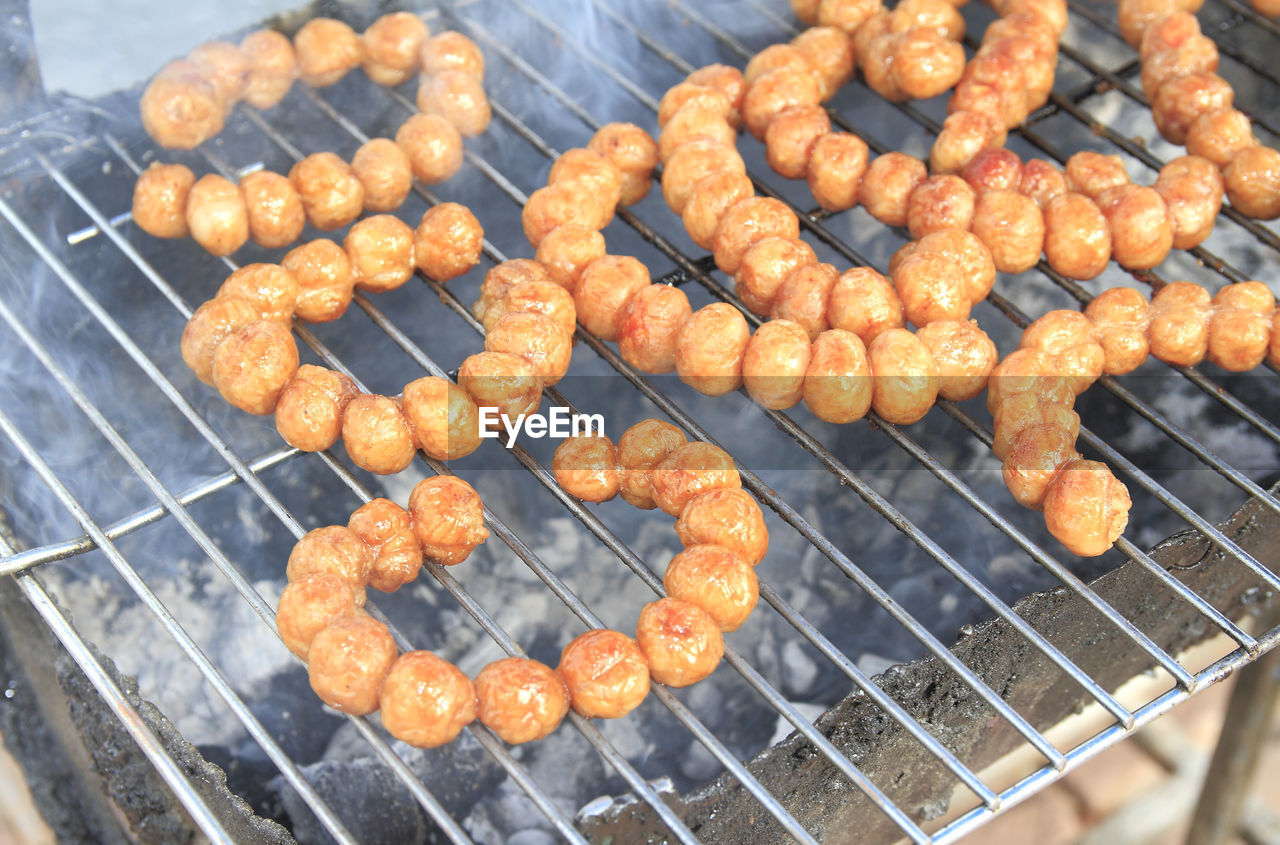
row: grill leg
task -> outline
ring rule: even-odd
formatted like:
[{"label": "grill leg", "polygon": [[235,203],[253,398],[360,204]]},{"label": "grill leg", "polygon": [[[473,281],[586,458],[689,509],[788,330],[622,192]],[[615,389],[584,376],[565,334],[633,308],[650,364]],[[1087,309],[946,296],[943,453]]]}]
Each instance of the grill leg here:
[{"label": "grill leg", "polygon": [[1186,841],[1188,845],[1219,845],[1228,841],[1238,827],[1240,815],[1259,756],[1270,717],[1280,693],[1280,648],[1273,651],[1241,670],[1230,700],[1220,736],[1210,764]]}]

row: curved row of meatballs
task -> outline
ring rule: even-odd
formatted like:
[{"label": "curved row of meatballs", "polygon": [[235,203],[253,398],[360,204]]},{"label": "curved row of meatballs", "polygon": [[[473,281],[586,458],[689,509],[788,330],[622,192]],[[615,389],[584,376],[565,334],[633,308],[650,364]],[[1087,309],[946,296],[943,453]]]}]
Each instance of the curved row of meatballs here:
[{"label": "curved row of meatballs", "polygon": [[[133,194],[132,217],[142,230],[161,238],[191,237],[211,254],[222,256],[234,253],[251,238],[263,248],[286,247],[299,238],[306,223],[324,232],[350,225],[364,212],[390,212],[402,206],[415,180],[434,185],[452,177],[463,164],[463,137],[480,133],[489,123],[490,108],[479,79],[459,70],[423,76],[421,91],[436,92],[418,101],[421,112],[408,118],[397,131],[395,139],[374,138],[361,145],[349,164],[332,152],[314,153],[297,162],[286,176],[263,169],[244,175],[238,185],[214,173],[197,179],[186,165],[154,163],[138,177]],[[453,36],[447,45],[437,50],[436,63],[466,64],[465,56],[480,53],[473,43],[460,34],[444,32],[426,43]],[[469,81],[458,85],[456,76]]]},{"label": "curved row of meatballs", "polygon": [[342,21],[321,17],[310,20],[296,32],[293,42],[274,30],[258,30],[247,35],[238,46],[226,41],[209,42],[165,66],[148,85],[140,100],[141,121],[148,134],[164,148],[191,149],[217,135],[236,103],[242,100],[259,109],[272,108],[287,94],[297,77],[313,87],[332,86],[358,65],[375,84],[398,86],[422,71],[417,101],[422,112],[443,115],[465,135],[479,134],[487,124],[489,108],[482,89],[484,58],[476,44],[460,33],[447,31],[432,37],[420,17],[404,11],[381,16],[360,35]]},{"label": "curved row of meatballs", "polygon": [[1176,0],[1120,0],[1117,18],[1126,41],[1139,50],[1141,61],[1141,83],[1159,133],[1169,142],[1186,146],[1188,152],[1212,162],[1221,172],[1221,180],[1233,207],[1247,217],[1270,220],[1280,217],[1280,151],[1262,145],[1255,136],[1249,118],[1234,107],[1234,91],[1228,82],[1216,74],[1220,57],[1214,41],[1203,35],[1194,12],[1198,5]]}]

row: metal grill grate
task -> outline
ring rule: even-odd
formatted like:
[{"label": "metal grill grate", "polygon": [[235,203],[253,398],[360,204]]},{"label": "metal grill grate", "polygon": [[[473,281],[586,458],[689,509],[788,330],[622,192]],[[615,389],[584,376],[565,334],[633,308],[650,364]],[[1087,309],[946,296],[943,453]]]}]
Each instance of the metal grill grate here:
[{"label": "metal grill grate", "polygon": [[[188,382],[173,378],[74,270],[77,249],[96,236],[108,238],[120,267],[142,277],[172,306],[169,318],[179,327],[193,310],[145,241],[135,244],[120,231],[125,196],[76,179],[60,163],[73,151],[138,173],[137,146],[122,140],[129,124],[83,139],[29,133],[8,156],[31,162],[10,169],[61,193],[94,225],[69,237],[42,235],[21,190],[0,195],[0,217],[114,343],[229,467],[208,480],[175,491],[140,453],[147,450],[110,422],[12,301],[0,300],[0,319],[88,419],[158,503],[104,525],[95,520],[12,414],[0,409],[0,430],[79,526],[83,536],[19,552],[0,541],[0,573],[17,573],[22,587],[207,835],[229,842],[220,820],[137,715],[76,629],[52,600],[33,567],[100,550],[337,841],[357,841],[229,680],[218,668],[116,543],[170,515],[269,629],[274,627],[272,606],[221,548],[217,531],[192,513],[201,501],[243,482],[294,538],[306,530],[260,476],[285,462],[320,460],[335,483],[364,502],[374,495],[342,459],[325,452],[311,459],[284,448],[244,461]],[[761,411],[798,448],[798,458],[827,470],[1115,718],[1110,728],[1063,752],[953,652],[843,548],[749,467],[740,465],[744,486],[1042,755],[1044,767],[1002,791],[987,785],[950,746],[871,679],[847,652],[762,579],[760,596],[808,643],[977,797],[977,806],[930,833],[821,731],[748,658],[727,646],[726,664],[913,842],[950,842],[1280,642],[1280,628],[1253,635],[1126,538],[1117,545],[1120,555],[1148,572],[1154,588],[1174,595],[1240,647],[1199,672],[1189,670],[1101,596],[994,500],[902,429],[873,417],[868,423],[957,498],[956,514],[974,513],[1098,614],[1098,626],[1117,633],[1167,675],[1171,688],[1136,708],[1127,706],[1056,646],[939,541],[791,415]],[[639,109],[656,111],[658,91],[635,81],[631,57],[606,55],[523,1],[460,3],[441,12],[442,24],[470,34],[507,75],[490,91],[496,127],[549,162],[560,153],[515,105],[534,95],[554,104],[582,140],[607,119],[629,119]],[[1070,123],[1155,170],[1163,163],[1151,151],[1088,110],[1097,99],[1114,93],[1145,109],[1143,95],[1127,81],[1139,68],[1131,57],[1112,69],[1095,55],[1091,39],[1108,39],[1113,53],[1124,53],[1107,8],[1072,2],[1075,24],[1062,48],[1056,93],[1016,134],[1020,143],[1060,162],[1072,151],[1052,141],[1054,121]],[[793,34],[786,10],[750,1],[748,20],[679,1],[626,9],[614,0],[591,0],[600,22],[636,44],[641,66],[666,67],[674,81],[695,66],[668,46],[665,27],[686,24],[739,66],[760,46]],[[1246,569],[1267,592],[1280,591],[1280,578],[1202,514],[1103,437],[1082,426],[1080,439],[1133,485]],[[1261,507],[1280,515],[1280,502],[1260,481],[1271,467],[1236,466],[1123,381],[1103,377],[1105,391]],[[613,246],[620,228],[645,251],[640,258],[674,264],[666,279],[742,307],[736,297],[710,274],[707,258],[688,254],[652,205],[623,210],[607,236]],[[525,39],[561,45],[585,74],[601,74],[626,95],[625,108],[604,119],[536,66],[485,15],[495,6],[505,18],[518,17]],[[801,842],[815,839],[681,695],[655,686],[655,697],[784,830]],[[850,103],[876,97],[857,81],[835,103],[832,122],[863,137],[877,154],[899,146],[882,115],[894,111],[918,131],[936,133],[938,103],[883,105],[872,119]],[[517,446],[511,454],[559,505],[655,593],[662,593],[661,577],[594,512],[562,493],[539,458]],[[847,218],[800,207],[797,191],[756,169],[750,173],[758,191],[791,204],[808,233],[850,264],[876,266]],[[1266,439],[1280,445],[1280,415],[1253,396],[1276,397],[1275,384],[1247,391],[1193,368],[1175,368],[1179,376]],[[593,724],[572,714],[569,721],[678,839],[693,843],[697,838],[632,759]],[[509,522],[486,510],[489,530],[587,627],[606,624]],[[579,329],[581,344],[692,437],[715,442],[710,430],[658,383],[632,369],[613,349]],[[477,723],[467,730],[565,839],[584,841],[564,809],[494,735]],[[470,841],[462,826],[368,721],[351,717],[350,722],[450,840]],[[236,143],[299,160],[315,143],[292,120],[243,108],[237,112]],[[1236,26],[1276,35],[1276,26],[1233,0],[1211,0],[1210,10],[1233,25],[1212,29],[1224,58],[1274,85],[1276,73],[1228,39]],[[453,362],[437,363],[416,331],[360,293],[354,302],[406,358],[428,374],[443,375]],[[491,234],[489,213],[516,213],[526,198],[510,165],[472,147],[466,153],[467,164],[495,189],[494,208],[475,208]],[[441,587],[506,654],[522,654],[522,646],[460,581],[440,566],[427,566]],[[347,139],[366,140],[363,124],[326,92],[300,88],[294,92]],[[1272,229],[1226,210],[1224,225],[1248,236],[1274,272],[1280,239]],[[997,315],[1012,330],[1030,322],[1011,280],[1002,278],[982,318]],[[361,382],[355,368],[314,330],[296,323],[297,335],[323,362]],[[990,446],[990,428],[964,407],[941,401],[943,412],[958,424],[955,436]],[[360,79],[364,96],[398,121],[414,110],[412,101]],[[1042,264],[1032,284],[1083,304],[1091,293]],[[1190,250],[1191,259],[1228,282],[1252,278],[1213,249]],[[446,308],[478,334],[482,330],[453,289],[421,279]],[[230,143],[200,150],[206,165],[234,179],[237,167],[222,158]],[[227,259],[195,267],[207,284],[235,265]],[[1256,113],[1255,125],[1276,140],[1272,114]],[[985,10],[965,9],[972,30],[985,23]],[[483,254],[494,264],[507,257],[488,239]],[[432,646],[408,641],[372,603],[405,648]],[[436,192],[416,185],[415,192],[430,205],[441,201]],[[549,389],[548,401],[573,408],[569,397]],[[1149,272],[1137,278],[1158,289],[1165,279]],[[7,274],[20,278],[12,259],[0,258]],[[428,459],[431,472],[451,471]]]}]

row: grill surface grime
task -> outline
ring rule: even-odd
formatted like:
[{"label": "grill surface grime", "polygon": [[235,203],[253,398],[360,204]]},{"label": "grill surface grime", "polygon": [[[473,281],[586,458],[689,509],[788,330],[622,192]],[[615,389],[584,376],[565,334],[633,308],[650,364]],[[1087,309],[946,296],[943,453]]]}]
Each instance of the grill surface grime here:
[{"label": "grill surface grime", "polygon": [[[457,471],[482,493],[493,539],[458,573],[428,565],[432,577],[377,602],[404,647],[432,648],[472,673],[502,652],[550,661],[582,626],[630,629],[638,607],[660,588],[661,565],[676,549],[666,519],[613,505],[586,509],[559,491],[546,468],[555,443],[531,441],[509,452],[491,445],[448,468],[426,460],[396,478],[370,478],[337,453],[307,457],[281,447],[269,421],[246,418],[190,376],[175,353],[183,322],[233,267],[191,245],[150,240],[123,218],[135,173],[157,153],[137,127],[136,90],[92,104],[73,103],[0,137],[0,322],[0,499],[27,551],[0,544],[1,560],[200,827],[215,840],[234,836],[215,795],[197,784],[88,643],[99,645],[263,813],[270,777],[300,838],[423,835],[422,813],[452,841],[500,839],[512,819],[580,841],[571,814],[593,794],[630,791],[639,801],[586,820],[592,838],[648,832],[687,842],[786,832],[801,840],[864,836],[949,842],[1277,643],[1277,501],[1280,383],[1272,372],[1237,377],[1152,363],[1081,397],[1082,443],[1128,483],[1136,502],[1127,538],[1103,559],[1071,560],[1003,491],[983,403],[947,404],[908,431],[874,419],[835,429],[806,414],[763,412],[741,395],[707,400],[670,378],[643,376],[582,330],[572,373],[547,400],[604,415],[611,435],[644,416],[667,416],[694,436],[728,445],[768,518],[773,548],[759,570],[764,608],[727,641],[726,668],[688,691],[659,689],[637,712],[613,724],[577,719],[537,746],[510,750],[478,724],[452,746],[425,753],[392,744],[367,720],[327,717],[270,628],[289,546],[307,528],[338,521],[373,494],[401,501],[424,473]],[[371,299],[334,324],[295,328],[310,355],[384,394],[423,372],[441,375],[482,344],[467,308],[489,263],[526,254],[518,209],[557,155],[612,119],[653,127],[657,96],[691,69],[717,60],[733,64],[792,33],[786,4],[583,1],[572,8],[485,0],[427,12],[432,29],[459,28],[485,49],[494,126],[469,144],[463,172],[405,205],[404,220],[447,198],[473,207],[488,233],[482,267],[445,288],[429,280]],[[1179,151],[1158,139],[1135,79],[1137,56],[1116,36],[1111,6],[1073,3],[1052,100],[1010,138],[1016,153],[1059,160],[1082,148],[1121,152],[1139,183]],[[259,163],[279,172],[310,151],[352,152],[367,135],[390,135],[412,109],[412,92],[380,89],[355,72],[332,89],[295,88],[283,106],[263,114],[240,107],[218,140],[193,153],[157,157],[230,176]],[[1203,248],[1174,255],[1156,272],[1132,277],[1113,266],[1086,289],[1048,270],[1002,278],[975,316],[1005,352],[1029,319],[1119,283],[1147,289],[1179,277],[1209,285],[1276,276],[1280,240],[1273,228],[1227,213]],[[1268,144],[1280,119],[1276,72],[1261,58],[1278,29],[1234,0],[1210,0],[1199,16],[1223,54],[1222,71]],[[701,303],[733,298],[654,193],[606,230],[610,253],[635,255]],[[834,122],[882,150],[926,154],[945,103],[886,104],[856,81],[831,102]],[[881,268],[905,238],[855,211],[800,215],[821,260]],[[1057,749],[1041,731],[1090,702],[1108,711],[1115,724],[1075,748]],[[1039,750],[1046,766],[1010,787],[986,785],[974,772],[1025,741]],[[758,143],[740,142],[758,190],[809,211],[807,189],[769,173]],[[1190,643],[1222,631],[1240,648],[1206,668],[1186,669],[1173,656]],[[1114,688],[1147,669],[1168,683],[1167,691],[1136,707],[1118,702]],[[927,826],[959,783],[974,791],[977,805],[940,829]],[[337,802],[336,779],[365,785],[381,799],[363,808]],[[973,3],[965,8],[971,50],[992,12]],[[343,7],[299,14],[333,13],[359,28],[374,16]],[[1175,531],[1191,531],[1149,555],[1144,550]],[[240,262],[277,258],[249,246]],[[745,764],[781,734],[796,734]]]}]

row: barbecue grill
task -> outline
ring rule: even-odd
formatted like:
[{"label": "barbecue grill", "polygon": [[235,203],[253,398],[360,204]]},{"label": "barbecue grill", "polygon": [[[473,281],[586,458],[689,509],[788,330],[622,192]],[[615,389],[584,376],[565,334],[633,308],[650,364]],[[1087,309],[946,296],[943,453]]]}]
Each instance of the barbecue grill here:
[{"label": "barbecue grill", "polygon": [[[188,154],[157,150],[137,125],[137,89],[94,100],[25,98],[0,141],[0,517],[0,571],[16,576],[0,613],[9,656],[31,680],[15,692],[18,704],[51,712],[65,698],[111,796],[144,839],[289,840],[278,819],[301,841],[374,839],[676,841],[954,841],[1195,694],[1266,654],[1280,639],[1280,382],[1273,371],[1245,376],[1152,363],[1081,397],[1082,448],[1110,464],[1135,495],[1130,529],[1111,554],[1085,562],[1067,554],[1003,492],[982,402],[946,403],[909,430],[873,418],[836,429],[804,412],[764,412],[739,395],[707,400],[670,378],[640,375],[610,346],[579,329],[574,366],[547,401],[604,416],[610,434],[652,415],[729,449],[768,517],[773,547],[759,570],[762,610],[726,642],[725,666],[690,690],[658,688],[637,713],[611,724],[576,717],[537,746],[509,748],[476,722],[455,745],[423,753],[392,742],[374,721],[324,712],[273,631],[287,550],[308,528],[337,521],[375,494],[401,501],[422,474],[456,472],[475,484],[486,503],[490,541],[459,571],[428,564],[417,583],[376,603],[404,648],[433,648],[472,673],[489,658],[526,652],[550,662],[583,626],[629,628],[641,603],[662,590],[659,565],[675,548],[664,516],[583,505],[560,491],[548,469],[554,443],[489,444],[449,467],[424,459],[400,477],[376,478],[354,469],[341,451],[308,455],[281,446],[269,422],[236,413],[181,366],[176,344],[185,320],[235,266],[267,254],[250,244],[232,261],[141,234],[126,215],[134,176],[153,158],[231,177],[262,165],[280,172],[311,151],[348,153],[370,136],[389,136],[413,109],[412,90],[379,88],[356,71],[331,89],[294,88],[282,106],[262,113],[241,105],[219,138]],[[735,3],[475,0],[422,11],[431,28],[465,32],[486,52],[493,127],[468,143],[463,171],[448,184],[416,188],[403,218],[448,199],[473,208],[487,234],[481,268],[445,286],[427,278],[380,297],[357,293],[352,312],[333,324],[294,327],[307,355],[382,393],[420,374],[445,375],[480,344],[481,326],[466,310],[490,264],[526,254],[518,210],[557,156],[612,119],[653,126],[659,93],[703,63],[738,64],[796,29],[784,2]],[[1014,151],[1061,161],[1082,147],[1122,153],[1134,174],[1155,170],[1178,151],[1158,138],[1135,78],[1139,68],[1105,4],[1073,0],[1053,97],[1010,137]],[[1131,275],[1114,266],[1087,287],[1040,268],[999,281],[975,316],[1006,353],[1029,321],[1052,307],[1075,307],[1114,283],[1153,289],[1176,277],[1211,285],[1278,276],[1280,235],[1227,209],[1205,246],[1171,256],[1158,271]],[[1277,70],[1265,57],[1280,29],[1237,0],[1208,0],[1200,18],[1222,53],[1224,74],[1265,143],[1278,141]],[[605,230],[611,253],[633,254],[695,301],[739,301],[652,194]],[[749,137],[739,143],[758,191],[791,203],[822,261],[882,268],[906,236],[854,211],[813,211],[803,186],[776,178]],[[854,81],[831,103],[833,122],[882,151],[927,152],[945,103],[888,104]],[[382,10],[342,5],[301,12],[283,28],[325,12],[362,28]],[[969,4],[970,52],[992,12]],[[111,812],[89,810],[81,824],[111,826]],[[1012,766],[1008,754],[1030,747],[1029,764]]]}]

